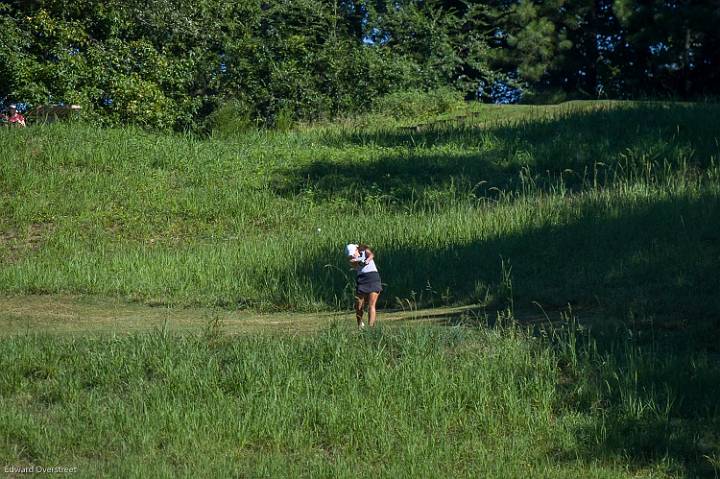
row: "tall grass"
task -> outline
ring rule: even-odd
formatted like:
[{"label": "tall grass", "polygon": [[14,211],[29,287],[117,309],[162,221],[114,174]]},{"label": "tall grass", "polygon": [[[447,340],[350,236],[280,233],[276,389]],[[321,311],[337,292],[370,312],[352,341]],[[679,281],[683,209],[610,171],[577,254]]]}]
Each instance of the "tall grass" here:
[{"label": "tall grass", "polygon": [[399,129],[394,119],[300,128],[289,132],[247,132],[222,141],[179,136],[161,136],[132,129],[106,130],[77,125],[0,131],[2,150],[13,152],[12,160],[0,163],[0,292],[21,294],[61,292],[118,296],[139,301],[278,309],[315,310],[342,307],[351,299],[352,279],[339,254],[345,241],[363,241],[375,246],[386,289],[381,299],[387,307],[410,301],[425,305],[478,303],[501,308],[508,302],[502,286],[502,264],[512,267],[517,306],[597,305],[623,312],[716,315],[720,296],[714,277],[720,262],[718,236],[720,135],[714,125],[719,110],[716,105],[599,103],[548,107],[482,107],[463,123],[442,125],[418,132]]},{"label": "tall grass", "polygon": [[590,336],[568,317],[562,324],[530,334],[504,313],[494,327],[455,326],[379,329],[358,336],[338,324],[314,335],[297,337],[258,335],[227,338],[218,324],[204,335],[178,336],[159,330],[153,334],[85,339],[22,335],[2,340],[0,360],[0,460],[1,464],[76,466],[81,477],[163,477],[196,475],[258,477],[437,477],[674,477],[717,474],[720,416],[717,401],[720,368],[706,353],[690,352],[675,344],[618,334]]},{"label": "tall grass", "polygon": [[[71,293],[112,296],[155,303],[216,305],[232,308],[315,310],[346,307],[351,299],[354,282],[339,253],[349,240],[372,243],[385,283],[384,306],[411,307],[474,303],[500,312],[449,318],[443,325],[384,328],[353,335],[342,323],[308,336],[225,335],[218,320],[203,335],[143,334],[81,338],[29,334],[6,337],[0,344],[0,464],[77,467],[80,477],[238,476],[243,477],[718,477],[720,461],[716,319],[720,310],[720,236],[720,144],[716,105],[613,103],[597,102],[545,107],[472,107],[477,114],[417,130],[403,128],[414,121],[376,115],[330,125],[299,126],[293,131],[226,131],[211,140],[78,125],[0,131],[0,145],[12,158],[0,164],[0,291],[4,294]],[[514,319],[529,307],[562,320],[526,328]],[[571,312],[583,308],[602,313],[589,332]],[[613,327],[612,317],[632,320],[634,328]]]}]

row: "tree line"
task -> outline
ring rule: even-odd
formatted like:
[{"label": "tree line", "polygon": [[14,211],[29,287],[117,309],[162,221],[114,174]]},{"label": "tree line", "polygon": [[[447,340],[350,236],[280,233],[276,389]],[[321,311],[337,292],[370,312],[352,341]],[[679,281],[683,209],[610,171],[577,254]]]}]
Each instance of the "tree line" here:
[{"label": "tree line", "polygon": [[273,0],[11,0],[0,3],[0,98],[35,105],[51,103],[80,103],[89,117],[105,124],[133,123],[156,128],[200,130],[227,105],[248,122],[272,125],[284,119],[314,119],[362,111],[372,106],[374,100],[397,91],[449,88],[467,97],[490,101],[560,98],[697,97],[717,95],[720,85],[720,4],[715,0]]}]

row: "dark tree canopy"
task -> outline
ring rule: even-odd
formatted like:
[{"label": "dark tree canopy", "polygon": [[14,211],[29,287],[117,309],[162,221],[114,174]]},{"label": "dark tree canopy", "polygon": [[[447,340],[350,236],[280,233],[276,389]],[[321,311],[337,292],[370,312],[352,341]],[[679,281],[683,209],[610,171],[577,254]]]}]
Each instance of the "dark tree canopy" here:
[{"label": "dark tree canopy", "polygon": [[206,117],[230,101],[250,120],[272,125],[279,115],[307,120],[363,110],[376,98],[403,89],[455,88],[471,99],[481,87],[486,94],[494,84],[520,89],[528,95],[555,92],[578,98],[660,96],[692,98],[720,93],[720,3],[715,0],[392,0],[270,0],[266,1],[188,0],[17,0],[0,3],[0,97],[33,105],[64,102],[82,104],[90,118],[109,124],[131,123],[160,128],[199,129]]}]

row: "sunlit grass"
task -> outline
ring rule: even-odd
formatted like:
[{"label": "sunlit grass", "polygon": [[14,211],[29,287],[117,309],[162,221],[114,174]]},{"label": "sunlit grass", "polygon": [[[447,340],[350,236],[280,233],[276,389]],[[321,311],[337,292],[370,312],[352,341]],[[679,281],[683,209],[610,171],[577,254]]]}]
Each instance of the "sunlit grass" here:
[{"label": "sunlit grass", "polygon": [[702,458],[718,450],[712,433],[719,420],[715,400],[720,370],[703,354],[669,350],[643,340],[591,338],[571,320],[546,331],[550,340],[528,334],[506,314],[494,328],[452,327],[381,329],[357,336],[337,325],[316,334],[300,337],[256,335],[224,338],[221,324],[203,335],[179,336],[162,331],[119,338],[65,339],[40,335],[17,336],[3,340],[0,371],[0,460],[7,464],[60,464],[77,467],[81,477],[181,475],[200,472],[216,476],[396,477],[405,475],[471,477],[488,474],[494,477],[678,477],[712,473],[714,465]]},{"label": "sunlit grass", "polygon": [[[15,305],[31,294],[76,294],[161,305],[201,305],[231,309],[309,311],[346,309],[352,302],[353,279],[340,254],[347,240],[373,244],[386,285],[381,304],[414,312],[418,307],[476,304],[475,314],[450,315],[431,326],[387,327],[357,335],[341,323],[316,333],[311,314],[303,316],[305,327],[290,334],[257,333],[261,326],[225,330],[219,313],[204,334],[146,333],[80,335],[82,324],[59,335],[24,333],[6,336],[0,343],[0,464],[77,466],[80,477],[238,476],[243,477],[712,477],[720,474],[717,344],[720,254],[720,147],[717,105],[591,102],[549,106],[467,106],[434,118],[395,119],[374,115],[284,132],[260,131],[225,136],[223,141],[74,124],[0,131],[0,145],[12,158],[0,163],[0,293],[17,295]],[[528,330],[515,320],[530,310],[549,319]],[[596,319],[580,327],[572,311],[591,312]],[[133,310],[134,331],[148,330]],[[185,309],[182,324],[198,324]],[[156,324],[174,309],[152,315]],[[98,321],[113,322],[112,315],[98,313]]]},{"label": "sunlit grass", "polygon": [[[410,300],[427,305],[479,302],[502,307],[501,264],[511,265],[518,304],[588,304],[652,309],[658,289],[678,308],[717,312],[717,295],[706,280],[717,260],[719,145],[715,105],[617,103],[603,102],[553,106],[472,107],[478,113],[459,124],[443,124],[416,133],[398,128],[396,120],[373,117],[283,133],[266,131],[244,133],[225,141],[159,135],[132,129],[104,130],[78,124],[0,132],[4,151],[14,151],[13,159],[0,165],[1,291],[17,293],[77,293],[117,296],[142,301],[271,309],[313,310],[344,307],[351,298],[352,280],[340,257],[341,245],[350,240],[374,244],[387,288],[381,299],[386,307]],[[651,275],[656,289],[628,292],[627,285]]]}]

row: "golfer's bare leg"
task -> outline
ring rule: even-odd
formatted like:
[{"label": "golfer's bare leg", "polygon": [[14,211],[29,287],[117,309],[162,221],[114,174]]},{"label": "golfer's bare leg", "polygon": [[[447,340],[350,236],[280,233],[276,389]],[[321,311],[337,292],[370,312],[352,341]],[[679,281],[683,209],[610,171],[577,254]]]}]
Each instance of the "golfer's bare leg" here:
[{"label": "golfer's bare leg", "polygon": [[363,312],[364,314],[365,295],[356,295],[355,300],[355,309],[357,324],[359,328],[362,324]]},{"label": "golfer's bare leg", "polygon": [[374,292],[368,294],[368,306],[369,326],[372,327],[375,325],[376,319],[376,303],[380,293]]}]

